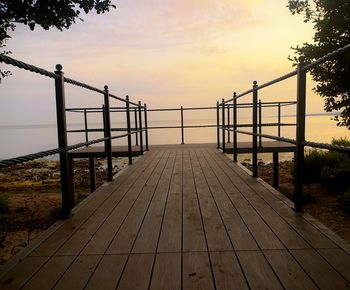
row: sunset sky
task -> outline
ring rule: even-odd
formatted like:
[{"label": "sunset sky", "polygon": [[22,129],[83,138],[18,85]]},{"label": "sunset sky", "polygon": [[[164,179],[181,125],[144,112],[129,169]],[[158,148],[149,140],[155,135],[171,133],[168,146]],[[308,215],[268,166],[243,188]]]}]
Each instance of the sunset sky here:
[{"label": "sunset sky", "polygon": [[[56,63],[61,63],[67,76],[101,87],[105,84],[109,85],[112,92],[123,97],[128,94],[135,99],[140,99],[154,107],[178,104],[190,105],[198,102],[203,105],[214,104],[218,98],[228,98],[234,90],[238,92],[248,89],[254,79],[264,82],[290,71],[292,66],[286,57],[292,53],[290,47],[312,39],[312,26],[304,23],[301,16],[292,16],[286,5],[288,1],[274,0],[158,0],[143,1],[116,1],[117,8],[104,15],[89,14],[84,16],[85,22],[79,21],[68,30],[62,32],[53,30],[45,31],[38,27],[33,33],[26,27],[19,25],[8,42],[7,48],[13,51],[13,57],[53,71]],[[26,79],[29,75],[15,72],[14,76],[2,83],[4,91],[15,80]],[[294,97],[294,91],[285,90]]]}]

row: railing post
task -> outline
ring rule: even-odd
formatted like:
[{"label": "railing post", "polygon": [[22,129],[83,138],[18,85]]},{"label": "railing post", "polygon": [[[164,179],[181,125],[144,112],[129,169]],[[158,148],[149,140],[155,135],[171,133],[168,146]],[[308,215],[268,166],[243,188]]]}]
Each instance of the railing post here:
[{"label": "railing post", "polygon": [[105,151],[107,158],[107,165],[108,181],[112,181],[113,179],[113,175],[112,156],[112,152],[111,131],[110,116],[109,95],[108,87],[106,84],[104,87],[104,107],[105,115],[104,113],[105,123],[105,129],[104,127],[105,134],[105,138],[109,138],[105,141]]},{"label": "railing post", "polygon": [[[95,158],[91,157],[89,159],[89,163],[90,181],[90,191],[93,192],[96,190],[96,183],[95,164],[94,159]],[[89,141],[88,134],[88,126],[87,115],[87,111],[88,110],[84,109],[84,116],[85,134],[85,141],[87,142]],[[88,147],[88,145],[85,146]]]},{"label": "railing post", "polygon": [[257,140],[257,126],[258,118],[257,120],[258,104],[258,98],[257,81],[253,81],[253,103],[253,121],[252,119],[253,129],[252,144],[253,148],[252,152],[253,168],[253,177],[258,177],[258,166],[257,157],[258,153]]},{"label": "railing post", "polygon": [[225,139],[226,135],[225,128],[225,102],[223,98],[222,100],[222,150],[224,154],[225,152],[226,141]]},{"label": "railing post", "polygon": [[[137,108],[134,109],[135,125],[135,129],[137,132],[138,128],[138,123],[137,112]],[[138,135],[136,132],[135,136],[136,146],[140,145],[139,144],[138,139]]]},{"label": "railing post", "polygon": [[150,150],[149,149],[148,138],[148,128],[147,113],[147,106],[148,105],[144,104],[144,111],[145,127],[145,137],[146,147],[146,151]]},{"label": "railing post", "polygon": [[71,210],[74,205],[74,195],[73,188],[69,174],[69,165],[68,154],[67,135],[66,122],[65,101],[64,78],[64,74],[62,70],[62,67],[59,63],[57,66],[56,64],[55,79],[56,108],[57,120],[58,146],[61,150],[60,155],[60,167],[61,183],[62,205],[62,213],[65,218],[69,217]]},{"label": "railing post", "polygon": [[297,101],[296,140],[295,166],[295,177],[294,204],[296,212],[303,212],[303,188],[304,166],[304,153],[305,131],[305,123],[306,101],[306,72],[307,71],[303,70],[304,61],[301,57],[298,67],[297,72]]},{"label": "railing post", "polygon": [[231,140],[230,139],[230,130],[229,132],[230,126],[230,106],[228,103],[227,110],[227,126],[228,132],[227,130],[228,134],[228,142],[229,144]]},{"label": "railing post", "polygon": [[220,117],[219,105],[219,101],[217,101],[216,109],[217,113],[217,149],[220,149],[220,119],[219,115]]},{"label": "railing post", "polygon": [[281,103],[278,103],[278,137],[281,137]]},{"label": "railing post", "polygon": [[181,144],[184,144],[184,123],[183,110],[183,106],[181,106]]},{"label": "railing post", "polygon": [[234,92],[233,97],[233,131],[234,129],[233,136],[233,161],[236,162],[237,162],[237,157],[238,153],[237,146],[237,109],[237,105],[236,92]]},{"label": "railing post", "polygon": [[140,154],[143,155],[143,134],[142,129],[143,131],[142,120],[142,112],[141,103],[139,100],[138,104],[139,118],[139,124],[140,136],[139,134],[140,140]]},{"label": "railing post", "polygon": [[[262,104],[260,98],[259,100],[259,134],[263,133],[262,132]],[[262,145],[262,138],[263,137],[259,136],[259,147],[263,146]]]},{"label": "railing post", "polygon": [[132,147],[131,130],[130,113],[130,109],[129,96],[126,96],[126,112],[127,124],[127,128],[128,138],[127,136],[128,144],[128,157],[129,165],[133,164],[132,163]]}]

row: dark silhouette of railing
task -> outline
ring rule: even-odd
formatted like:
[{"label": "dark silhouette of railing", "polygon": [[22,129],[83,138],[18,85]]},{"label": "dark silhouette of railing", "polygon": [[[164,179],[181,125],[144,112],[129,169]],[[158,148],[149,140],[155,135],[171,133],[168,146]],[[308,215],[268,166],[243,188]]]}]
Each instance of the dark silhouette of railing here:
[{"label": "dark silhouette of railing", "polygon": [[[304,161],[304,150],[305,146],[342,152],[350,152],[350,147],[312,142],[305,140],[305,127],[306,105],[306,75],[309,70],[326,61],[331,59],[340,54],[350,50],[350,44],[349,44],[324,56],[317,60],[306,65],[301,57],[297,69],[287,74],[260,85],[254,80],[252,88],[240,94],[234,93],[232,98],[228,100],[217,101],[218,115],[218,124],[219,122],[219,108],[221,109],[222,121],[222,125],[218,127],[218,147],[220,147],[219,129],[221,128],[223,133],[222,145],[223,153],[225,150],[225,131],[233,132],[234,136],[233,141],[234,161],[237,162],[237,133],[242,134],[251,135],[253,148],[252,153],[252,163],[253,177],[258,177],[258,138],[264,138],[296,144],[294,163],[294,202],[295,210],[299,212],[303,212],[303,202],[304,198],[303,193]],[[297,76],[297,98],[296,102],[297,106],[296,115],[296,139],[285,138],[280,136],[276,136],[265,134],[258,130],[259,126],[258,121],[258,110],[259,106],[258,99],[258,92],[263,89],[295,76]],[[252,132],[242,131],[237,129],[237,100],[251,94],[252,98]],[[232,129],[226,125],[225,111],[230,105],[233,109],[234,123]]]},{"label": "dark silhouette of railing", "polygon": [[[51,72],[46,70],[17,60],[5,55],[0,54],[0,61],[11,65],[55,79],[56,110],[58,139],[58,148],[0,161],[0,168],[2,168],[21,163],[56,154],[59,154],[62,201],[62,213],[64,217],[68,217],[75,203],[74,198],[73,168],[72,161],[68,155],[69,151],[99,143],[104,142],[104,150],[107,161],[107,169],[108,181],[112,181],[113,177],[112,156],[112,140],[122,138],[127,138],[129,163],[132,164],[132,153],[131,134],[139,134],[140,141],[142,145],[142,136],[145,131],[147,137],[147,124],[143,130],[143,125],[141,116],[143,110],[147,114],[146,105],[142,106],[140,102],[136,103],[130,101],[128,95],[125,100],[110,93],[107,84],[102,90],[78,81],[65,77],[60,64],[56,65],[56,72]],[[65,104],[65,82],[103,95],[103,129],[104,137],[99,139],[89,140],[86,138],[85,142],[71,145],[68,145],[67,136],[66,108]],[[110,106],[109,102],[110,98],[121,101],[125,104],[124,110],[126,114],[127,133],[112,136],[110,113]],[[131,131],[130,124],[130,105],[137,107],[139,114],[139,126],[137,130]],[[148,148],[148,141],[146,136],[146,148]],[[90,159],[90,165],[92,168],[93,164]]]}]

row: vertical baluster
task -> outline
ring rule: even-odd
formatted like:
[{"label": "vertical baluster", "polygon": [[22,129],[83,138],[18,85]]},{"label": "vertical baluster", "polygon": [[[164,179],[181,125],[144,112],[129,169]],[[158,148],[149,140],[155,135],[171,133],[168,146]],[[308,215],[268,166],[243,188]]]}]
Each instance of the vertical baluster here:
[{"label": "vertical baluster", "polygon": [[138,104],[139,120],[139,124],[140,136],[139,134],[140,142],[140,154],[143,155],[143,133],[142,129],[143,131],[142,120],[142,110],[141,103],[139,100]]},{"label": "vertical baluster", "polygon": [[182,105],[180,110],[181,112],[181,141],[182,139],[181,144],[184,144],[184,118],[183,111],[183,107]]},{"label": "vertical baluster", "polygon": [[226,133],[225,130],[225,102],[223,98],[222,101],[222,144],[223,142],[222,146],[222,150],[224,154],[225,152],[226,141],[225,138]]},{"label": "vertical baluster", "polygon": [[104,129],[105,133],[105,138],[109,138],[105,141],[105,151],[107,158],[107,165],[108,181],[112,181],[113,180],[113,176],[112,155],[112,151],[111,130],[110,115],[109,96],[109,92],[107,84],[104,88],[104,113],[105,125]]},{"label": "vertical baluster", "polygon": [[303,211],[303,189],[304,167],[304,153],[305,131],[305,123],[306,101],[306,71],[303,69],[304,61],[301,57],[300,62],[298,66],[297,72],[297,111],[296,142],[295,165],[295,178],[294,201],[295,209],[298,213]]},{"label": "vertical baluster", "polygon": [[253,118],[252,122],[253,126],[252,146],[253,146],[252,150],[253,172],[253,177],[257,177],[258,175],[258,170],[257,159],[258,151],[257,144],[258,146],[257,139],[257,133],[258,121],[257,117],[258,107],[258,98],[257,81],[254,81],[253,84],[253,103],[252,101],[253,107]]},{"label": "vertical baluster", "polygon": [[147,106],[148,105],[144,104],[144,111],[145,127],[145,137],[146,147],[146,151],[150,150],[149,149],[148,134],[148,128],[147,113]]},{"label": "vertical baluster", "polygon": [[72,182],[73,177],[68,175],[74,171],[70,167],[70,163],[68,156],[67,133],[65,103],[64,76],[62,69],[62,65],[56,65],[55,78],[56,107],[57,121],[58,146],[61,150],[60,155],[60,169],[61,183],[62,205],[62,213],[65,218],[69,217],[71,210],[74,205],[74,188]]},{"label": "vertical baluster", "polygon": [[233,128],[234,132],[233,133],[233,161],[236,162],[237,162],[237,127],[237,105],[236,92],[234,92],[233,97]]},{"label": "vertical baluster", "polygon": [[[259,104],[258,102],[259,106],[259,134],[263,133],[262,132],[262,104],[260,98],[259,100]],[[262,138],[263,137],[259,136],[259,147],[263,146],[262,145]]]},{"label": "vertical baluster", "polygon": [[127,139],[128,141],[128,161],[130,166],[132,163],[132,146],[131,129],[130,112],[130,107],[129,96],[126,96],[126,103],[125,101],[126,107],[126,111],[127,127],[127,131],[128,135]]},{"label": "vertical baluster", "polygon": [[[137,113],[138,111],[136,107],[134,110],[134,115],[135,119],[134,123],[135,121],[135,129],[137,132],[138,128],[138,122]],[[138,137],[138,133],[134,134],[135,136],[136,146],[140,145],[139,144]]]},{"label": "vertical baluster", "polygon": [[219,101],[217,101],[216,109],[217,113],[217,149],[220,149],[220,116],[219,105]]},{"label": "vertical baluster", "polygon": [[230,134],[231,136],[230,129],[230,106],[228,103],[227,108],[227,127],[228,131],[227,129],[228,137],[228,143],[230,143],[231,142],[230,137],[231,137]]}]

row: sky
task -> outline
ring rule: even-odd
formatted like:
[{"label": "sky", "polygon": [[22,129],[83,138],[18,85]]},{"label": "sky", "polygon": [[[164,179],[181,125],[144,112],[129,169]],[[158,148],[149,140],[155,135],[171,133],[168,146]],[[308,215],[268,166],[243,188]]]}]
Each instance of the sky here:
[{"label": "sky", "polygon": [[[79,21],[68,30],[60,31],[55,30],[45,31],[38,27],[33,31],[19,24],[6,46],[13,52],[12,57],[53,71],[56,63],[62,64],[66,76],[103,88],[106,83],[114,94],[123,97],[128,94],[135,100],[141,100],[152,107],[161,107],[182,104],[186,106],[195,104],[210,105],[215,104],[216,100],[230,97],[233,91],[241,92],[250,88],[253,80],[262,83],[292,70],[291,62],[287,60],[288,55],[293,53],[290,47],[312,40],[312,25],[304,23],[301,16],[293,16],[286,7],[287,1],[273,0],[137,0],[116,2],[117,9],[101,16],[93,13],[84,16],[84,22]],[[1,84],[3,92],[22,89],[25,94],[38,94],[27,89],[33,79],[28,73],[20,73],[13,69],[13,76]],[[276,94],[282,94],[284,98],[295,98],[293,82],[277,89]],[[38,85],[40,93],[50,86]],[[314,111],[322,110],[322,102],[318,103]],[[24,84],[18,88],[20,80]]]}]

